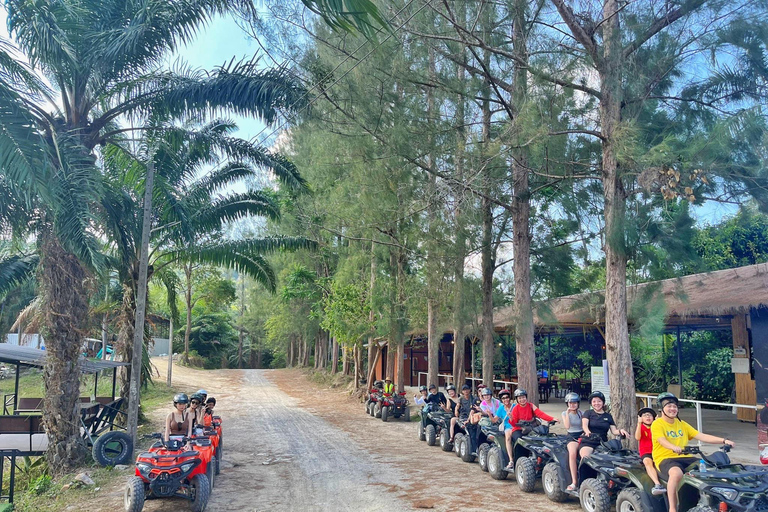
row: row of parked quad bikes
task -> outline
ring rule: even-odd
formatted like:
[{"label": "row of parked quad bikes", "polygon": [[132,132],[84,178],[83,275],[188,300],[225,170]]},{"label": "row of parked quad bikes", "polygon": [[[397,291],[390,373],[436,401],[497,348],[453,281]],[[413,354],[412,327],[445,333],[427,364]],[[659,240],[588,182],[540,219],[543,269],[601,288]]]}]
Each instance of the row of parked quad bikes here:
[{"label": "row of parked quad bikes", "polygon": [[[549,432],[552,423],[547,424],[537,421],[520,423],[524,434],[513,447],[513,470],[506,470],[509,462],[504,433],[499,431],[498,425],[479,426],[476,456],[472,453],[465,423],[459,421],[455,427],[454,441],[450,443],[450,424],[452,415],[433,403],[421,410],[422,420],[418,425],[418,438],[431,446],[438,445],[446,452],[453,452],[466,463],[478,462],[480,469],[496,480],[505,480],[512,474],[523,492],[534,492],[539,478],[545,495],[555,503],[577,498],[585,512],[609,512],[615,504],[617,512],[663,512],[669,509],[667,496],[654,496],[651,492],[653,485],[637,452],[624,448],[621,438],[603,442],[590,456],[581,459],[578,466],[579,488],[575,491],[566,490],[571,481],[566,443],[569,437]],[[731,447],[725,445],[710,455],[701,452],[698,446],[687,446],[682,454],[698,456],[704,462],[705,472],[698,463],[688,468],[677,490],[679,512],[753,512],[768,511],[768,466],[732,464],[727,454]],[[374,387],[366,403],[366,412],[386,420],[390,414],[409,419],[405,392],[395,395],[405,401],[405,410],[395,407],[395,396],[385,395]]]},{"label": "row of parked quad bikes", "polygon": [[173,436],[170,440],[164,442],[162,434],[151,434],[145,438],[157,439],[148,450],[137,455],[135,474],[128,482],[124,495],[125,512],[140,512],[143,508],[145,500],[178,497],[188,500],[194,512],[203,512],[207,505],[216,477],[220,472],[220,465],[223,451],[223,438],[220,416],[214,416],[210,426],[196,429],[191,438]]}]

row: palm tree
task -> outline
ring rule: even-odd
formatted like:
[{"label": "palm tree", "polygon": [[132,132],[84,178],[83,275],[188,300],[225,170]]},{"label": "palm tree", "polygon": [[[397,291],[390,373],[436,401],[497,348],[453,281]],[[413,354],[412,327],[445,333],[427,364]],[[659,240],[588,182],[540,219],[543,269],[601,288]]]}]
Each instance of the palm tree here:
[{"label": "palm tree", "polygon": [[[274,237],[228,240],[221,234],[226,223],[255,216],[277,219],[279,208],[272,193],[253,189],[235,193],[230,187],[259,178],[259,168],[268,168],[285,187],[303,189],[304,181],[290,162],[277,154],[267,153],[260,146],[232,136],[237,128],[233,123],[216,120],[202,126],[189,128],[169,126],[151,132],[141,144],[153,147],[151,154],[155,164],[153,227],[150,234],[149,277],[163,284],[172,296],[179,280],[172,266],[183,263],[185,270],[196,264],[226,266],[251,277],[272,291],[276,288],[275,276],[263,255],[277,249],[296,249],[310,246],[306,239]],[[101,224],[107,227],[113,255],[124,292],[122,310],[119,318],[118,351],[124,361],[131,360],[140,258],[139,249],[142,227],[142,211],[138,199],[144,195],[146,159],[131,152],[131,144],[112,142],[104,150],[104,195],[101,202]],[[187,322],[185,337],[185,352],[188,356],[192,301],[187,296]],[[121,374],[121,391],[125,397],[129,384],[128,372]]]},{"label": "palm tree", "polygon": [[[252,8],[245,0],[65,0],[51,2],[4,1],[12,41],[0,40],[0,162],[4,177],[0,192],[20,207],[14,211],[0,211],[4,222],[23,234],[35,235],[39,260],[37,274],[42,297],[43,328],[48,354],[45,371],[46,393],[43,416],[49,441],[48,460],[55,471],[77,464],[85,453],[80,439],[76,408],[80,374],[77,362],[86,323],[93,272],[105,263],[92,229],[97,220],[95,205],[104,193],[105,184],[96,165],[99,149],[125,133],[141,134],[156,118],[205,118],[213,114],[229,112],[256,116],[271,124],[281,111],[301,108],[304,95],[301,86],[290,79],[284,69],[260,70],[255,60],[232,62],[209,72],[182,67],[169,71],[160,67],[168,52],[189,40],[206,20],[221,13]],[[19,52],[26,57],[28,64],[16,57]]]}]

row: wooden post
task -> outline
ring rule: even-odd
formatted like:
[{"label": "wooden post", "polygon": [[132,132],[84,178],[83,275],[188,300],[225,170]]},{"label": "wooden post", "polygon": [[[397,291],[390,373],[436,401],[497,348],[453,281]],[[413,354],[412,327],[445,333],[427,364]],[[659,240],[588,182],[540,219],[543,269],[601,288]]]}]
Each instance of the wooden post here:
[{"label": "wooden post", "polygon": [[[747,328],[746,316],[743,314],[737,314],[731,319],[734,353],[738,349],[744,349],[745,354],[734,354],[734,358],[750,358],[749,340]],[[751,377],[751,373],[737,373],[735,376],[736,400],[736,404],[752,405],[756,404],[756,391],[755,382]],[[737,408],[737,418],[743,421],[756,422],[756,411],[751,409]]]}]

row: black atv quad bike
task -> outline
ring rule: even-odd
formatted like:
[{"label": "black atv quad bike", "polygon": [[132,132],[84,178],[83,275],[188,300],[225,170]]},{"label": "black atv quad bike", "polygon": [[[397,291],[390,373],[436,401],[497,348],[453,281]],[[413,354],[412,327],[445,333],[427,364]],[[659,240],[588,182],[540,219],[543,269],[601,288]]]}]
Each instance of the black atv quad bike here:
[{"label": "black atv quad bike", "polygon": [[[768,511],[768,467],[751,465],[732,464],[727,454],[731,446],[723,445],[719,450],[709,455],[702,452],[698,446],[689,446],[683,449],[682,455],[694,455],[704,461],[706,471],[701,471],[698,462],[687,467],[677,491],[679,512],[749,512]],[[617,512],[662,512],[668,510],[668,498],[666,494],[658,497],[652,496],[650,491],[651,487],[636,477],[635,473],[628,473],[627,477],[632,479],[632,486],[626,488],[619,493],[616,504]]]},{"label": "black atv quad bike", "polygon": [[633,486],[628,474],[630,469],[634,472],[645,470],[638,453],[631,450],[624,449],[620,438],[602,442],[588,457],[584,457],[580,460],[578,470],[579,484],[579,499],[583,510],[587,512],[610,512],[612,504],[617,498],[620,492],[626,488]]},{"label": "black atv quad bike", "polygon": [[419,422],[418,429],[419,440],[426,441],[429,446],[433,446],[437,444],[437,438],[441,435],[443,430],[450,428],[450,421],[451,415],[447,412],[438,404],[434,403],[430,403],[423,407],[420,413],[421,421]]},{"label": "black atv quad bike", "polygon": [[550,433],[550,426],[556,423],[552,421],[544,424],[542,420],[537,419],[531,422],[518,423],[523,427],[524,435],[516,442],[513,448],[515,475],[519,488],[525,492],[534,492],[537,479],[541,477],[543,469],[552,459],[552,449],[544,443],[556,443],[565,444],[568,438],[567,436]]}]

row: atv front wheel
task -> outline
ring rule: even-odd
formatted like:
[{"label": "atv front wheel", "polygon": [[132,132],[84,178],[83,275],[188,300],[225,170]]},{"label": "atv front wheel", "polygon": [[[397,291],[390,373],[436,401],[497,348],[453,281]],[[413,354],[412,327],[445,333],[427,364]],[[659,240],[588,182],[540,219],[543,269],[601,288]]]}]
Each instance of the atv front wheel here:
[{"label": "atv front wheel", "polygon": [[380,403],[378,402],[377,401],[374,407],[374,417],[377,418],[381,418],[382,412],[382,408]]},{"label": "atv front wheel", "polygon": [[[559,476],[559,467],[557,463],[553,462],[549,462],[545,466],[542,472],[542,486],[546,495],[551,501],[558,502],[562,502],[566,501],[568,495],[564,491],[561,484]],[[617,504],[617,511],[618,507],[618,501]]]},{"label": "atv front wheel", "polygon": [[193,512],[202,512],[205,510],[210,494],[210,484],[205,474],[198,474],[193,477],[190,485],[191,501]]},{"label": "atv front wheel", "polygon": [[410,422],[411,420],[410,409],[406,406],[403,418],[405,422]]},{"label": "atv front wheel", "polygon": [[389,417],[389,415],[390,407],[386,406],[385,406],[381,408],[381,412],[380,415],[383,422],[387,422]]},{"label": "atv front wheel", "polygon": [[461,445],[459,450],[461,459],[465,462],[470,463],[475,461],[475,455],[472,455],[469,437],[464,436],[462,439]]},{"label": "atv front wheel", "polygon": [[214,480],[215,478],[215,461],[214,463],[215,458],[208,462],[206,472],[206,476],[209,482],[210,487],[210,491],[212,492],[215,484]]},{"label": "atv front wheel", "polygon": [[454,453],[458,456],[460,456],[460,446],[463,441],[465,436],[461,433],[457,433],[454,437],[454,449],[453,447]]},{"label": "atv front wheel", "polygon": [[695,507],[688,510],[690,511],[687,512],[716,512],[716,509],[715,509],[711,507],[702,505],[699,505]]},{"label": "atv front wheel", "polygon": [[368,409],[367,411],[370,416],[374,416],[374,410],[375,404],[376,403],[372,402],[368,404]]},{"label": "atv front wheel", "polygon": [[422,426],[422,424],[420,421],[417,425],[418,433],[418,437],[419,441],[425,441],[426,439],[426,435]]},{"label": "atv front wheel", "polygon": [[[616,502],[616,512],[644,512],[645,508],[643,506],[642,500],[640,492],[637,488],[629,487],[631,488],[626,488],[619,493]],[[707,510],[713,510],[712,508]]]},{"label": "atv front wheel", "polygon": [[126,487],[124,495],[124,506],[125,512],[141,512],[143,508],[145,500],[145,483],[140,477],[134,476],[129,481]]},{"label": "atv front wheel", "polygon": [[579,496],[582,509],[586,512],[610,512],[611,503],[606,484],[594,478],[591,478],[584,481],[579,488]]},{"label": "atv front wheel", "polygon": [[434,425],[430,424],[426,427],[425,431],[427,444],[430,446],[434,446],[436,443],[436,430]]},{"label": "atv front wheel", "polygon": [[453,443],[450,443],[450,435],[448,429],[445,428],[441,430],[439,439],[439,443],[442,450],[448,452],[453,450]]},{"label": "atv front wheel", "polygon": [[478,461],[481,471],[486,472],[488,471],[488,457],[490,449],[490,445],[487,443],[483,443],[478,450]]},{"label": "atv front wheel", "polygon": [[536,472],[535,463],[528,457],[520,457],[517,461],[515,467],[515,473],[517,482],[520,489],[524,492],[534,492],[536,481]]},{"label": "atv front wheel", "polygon": [[487,458],[488,472],[493,479],[500,480],[505,480],[508,474],[505,468],[506,457],[502,453],[501,449],[497,446],[493,446],[490,450]]}]

